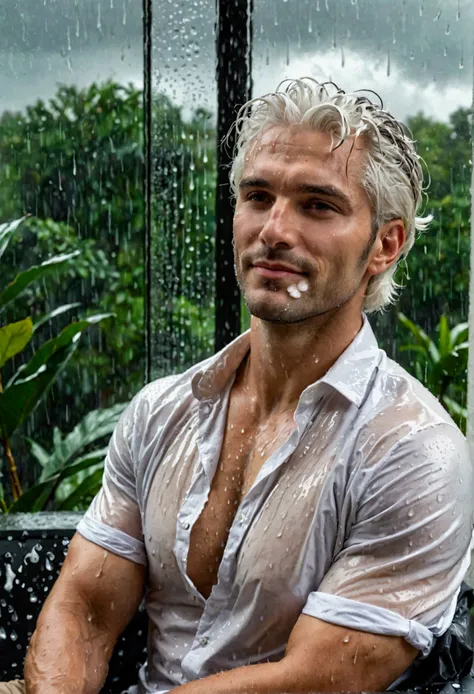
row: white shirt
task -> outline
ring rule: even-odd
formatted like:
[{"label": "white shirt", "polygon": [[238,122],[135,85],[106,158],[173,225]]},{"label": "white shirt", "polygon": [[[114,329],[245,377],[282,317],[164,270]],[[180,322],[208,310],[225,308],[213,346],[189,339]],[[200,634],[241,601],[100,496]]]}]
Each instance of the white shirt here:
[{"label": "white shirt", "polygon": [[254,483],[237,510],[219,568],[218,581],[206,601],[185,573],[191,530],[206,503],[222,445],[228,402],[236,371],[251,346],[248,331],[216,355],[183,373],[154,381],[140,390],[123,414],[110,441],[102,487],[77,529],[80,534],[108,551],[149,566],[146,602],[149,619],[149,654],[135,692],[160,694],[188,681],[244,665],[282,659],[290,632],[301,613],[332,623],[376,634],[401,635],[425,655],[452,621],[458,590],[469,564],[473,521],[472,472],[465,438],[438,401],[421,384],[380,350],[365,314],[362,329],[325,376],[303,391],[294,415],[295,429],[286,440],[264,463]]}]

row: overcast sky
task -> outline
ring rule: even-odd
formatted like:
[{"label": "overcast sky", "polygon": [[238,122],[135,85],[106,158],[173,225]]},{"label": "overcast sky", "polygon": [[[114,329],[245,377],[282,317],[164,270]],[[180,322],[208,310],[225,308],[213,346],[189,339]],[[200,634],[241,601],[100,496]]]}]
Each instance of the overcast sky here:
[{"label": "overcast sky", "polygon": [[[394,114],[402,118],[421,109],[443,120],[459,105],[468,106],[472,103],[474,20],[474,1],[463,0],[254,0],[254,94],[271,91],[282,78],[308,75],[320,79],[333,79],[345,90],[367,88],[377,91]],[[47,99],[54,95],[58,81],[82,86],[111,77],[125,83],[143,84],[143,43],[141,2],[137,0],[0,0],[0,109],[21,109],[40,98]],[[153,54],[154,62],[153,89],[166,91],[188,112],[198,104],[215,111],[215,91],[214,0],[161,0],[154,5]]]}]

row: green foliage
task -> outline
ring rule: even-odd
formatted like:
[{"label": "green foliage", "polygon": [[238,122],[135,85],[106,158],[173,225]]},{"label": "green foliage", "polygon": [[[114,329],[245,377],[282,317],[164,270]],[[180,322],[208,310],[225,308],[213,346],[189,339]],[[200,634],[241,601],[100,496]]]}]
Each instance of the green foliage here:
[{"label": "green foliage", "polygon": [[11,358],[23,350],[30,340],[34,329],[30,316],[25,319],[8,325],[0,329],[0,369]]},{"label": "green foliage", "polygon": [[460,108],[451,114],[449,123],[438,122],[421,113],[408,119],[408,125],[416,142],[417,151],[424,160],[426,181],[430,183],[422,214],[433,214],[433,219],[426,233],[420,235],[407,258],[406,267],[400,267],[396,280],[407,286],[400,295],[398,309],[429,331],[434,330],[442,313],[447,314],[455,324],[466,320],[468,309],[470,238],[470,192],[472,143],[470,138],[472,115],[470,109]]},{"label": "green foliage", "polygon": [[403,314],[399,312],[398,317],[402,325],[409,331],[412,341],[399,347],[400,352],[410,352],[416,356],[413,365],[414,375],[437,397],[464,432],[466,427],[467,410],[465,406],[465,396],[468,356],[468,323],[460,323],[450,330],[447,317],[442,314],[438,327],[438,339],[437,343],[429,337],[421,327],[410,320]]},{"label": "green foliage", "polygon": [[[78,347],[80,335],[90,326],[98,323],[114,314],[99,314],[84,318],[65,327],[58,335],[43,343],[33,354],[29,360],[21,365],[12,375],[8,382],[4,385],[3,373],[0,371],[0,439],[9,468],[13,499],[18,502],[23,496],[10,443],[13,435],[44,399],[49,389]],[[20,272],[0,295],[0,321],[4,317],[6,307],[29,287],[42,278],[53,269],[56,270],[77,256],[76,252],[53,257],[39,265]],[[30,316],[20,321],[8,323],[0,328],[0,369],[11,359],[25,350],[30,343],[34,332],[33,322]],[[18,221],[0,226],[0,238],[2,238],[2,253],[6,251],[7,246],[22,223]],[[60,307],[52,314],[64,313],[67,307]],[[35,325],[43,324],[53,316],[49,315]],[[6,505],[3,496],[2,507],[5,511]]]},{"label": "green foliage", "polygon": [[127,403],[120,403],[108,409],[92,411],[70,432],[64,436],[56,426],[53,432],[53,450],[49,451],[33,440],[28,438],[30,451],[42,470],[38,483],[34,485],[10,507],[10,512],[42,511],[50,499],[55,498],[58,510],[75,510],[82,507],[89,502],[100,486],[104,460],[107,452],[107,447],[95,448],[91,445],[109,439]]}]

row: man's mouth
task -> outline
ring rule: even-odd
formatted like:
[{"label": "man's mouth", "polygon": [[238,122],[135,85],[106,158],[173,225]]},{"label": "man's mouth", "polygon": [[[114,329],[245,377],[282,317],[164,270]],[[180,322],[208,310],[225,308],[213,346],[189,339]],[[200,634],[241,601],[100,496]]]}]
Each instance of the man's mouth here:
[{"label": "man's mouth", "polygon": [[260,276],[275,279],[287,277],[294,278],[303,276],[303,273],[290,266],[280,263],[260,262],[256,262],[252,267]]}]

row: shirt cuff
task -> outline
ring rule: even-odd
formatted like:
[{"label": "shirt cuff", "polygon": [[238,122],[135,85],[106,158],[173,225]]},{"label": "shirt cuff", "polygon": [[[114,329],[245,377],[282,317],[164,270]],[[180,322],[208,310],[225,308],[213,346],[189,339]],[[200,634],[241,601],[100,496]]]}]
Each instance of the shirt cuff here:
[{"label": "shirt cuff", "polygon": [[86,539],[96,544],[113,553],[129,560],[146,566],[148,562],[144,543],[137,539],[128,535],[122,531],[107,525],[86,515],[81,520],[78,525],[76,531]]},{"label": "shirt cuff", "polygon": [[431,650],[434,642],[434,636],[428,628],[416,621],[407,619],[390,610],[339,596],[321,592],[311,592],[302,613],[327,622],[352,629],[381,635],[398,636],[404,637],[406,641],[422,652],[423,656],[427,656]]}]

